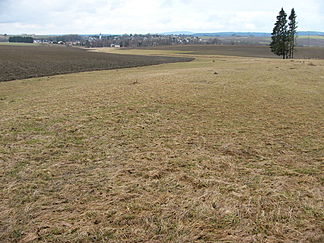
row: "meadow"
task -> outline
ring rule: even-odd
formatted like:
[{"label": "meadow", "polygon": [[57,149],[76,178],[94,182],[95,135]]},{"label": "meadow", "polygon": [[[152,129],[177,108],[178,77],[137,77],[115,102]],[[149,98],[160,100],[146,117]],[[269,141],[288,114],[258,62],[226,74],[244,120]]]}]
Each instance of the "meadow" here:
[{"label": "meadow", "polygon": [[86,72],[18,80],[0,83],[0,241],[7,242],[234,242],[323,242],[323,180],[324,60],[285,60],[269,58],[223,56],[213,54],[201,55],[174,50],[121,50],[106,48],[99,51],[128,54],[192,57],[194,61],[122,69]]}]

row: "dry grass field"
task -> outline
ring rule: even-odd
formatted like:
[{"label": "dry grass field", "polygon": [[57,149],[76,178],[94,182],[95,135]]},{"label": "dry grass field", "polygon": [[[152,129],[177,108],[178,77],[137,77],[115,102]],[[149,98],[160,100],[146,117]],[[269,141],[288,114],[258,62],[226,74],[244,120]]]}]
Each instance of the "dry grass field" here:
[{"label": "dry grass field", "polygon": [[[196,61],[125,69],[78,73],[0,83],[0,242],[6,242],[323,242],[323,175],[324,61],[318,60],[289,60],[216,56],[197,56]],[[129,50],[121,53],[153,54],[153,51]],[[159,54],[172,52],[155,51]]]}]

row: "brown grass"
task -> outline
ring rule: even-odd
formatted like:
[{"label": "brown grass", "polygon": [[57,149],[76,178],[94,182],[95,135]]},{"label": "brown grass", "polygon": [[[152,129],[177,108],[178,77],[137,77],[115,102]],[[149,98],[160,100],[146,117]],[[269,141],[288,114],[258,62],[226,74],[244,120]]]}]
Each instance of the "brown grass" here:
[{"label": "brown grass", "polygon": [[322,242],[324,238],[323,229],[323,179],[321,165],[323,161],[323,98],[324,62],[303,60],[287,61],[268,59],[207,56],[190,63],[179,63],[137,68],[83,73],[0,83],[0,239],[4,242],[29,242],[33,241],[52,242],[223,242]]}]

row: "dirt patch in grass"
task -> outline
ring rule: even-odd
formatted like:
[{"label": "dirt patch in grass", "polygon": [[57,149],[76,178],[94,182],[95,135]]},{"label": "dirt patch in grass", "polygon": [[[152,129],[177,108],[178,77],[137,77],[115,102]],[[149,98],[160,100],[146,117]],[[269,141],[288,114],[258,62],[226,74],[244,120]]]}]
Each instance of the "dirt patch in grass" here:
[{"label": "dirt patch in grass", "polygon": [[153,56],[147,57],[132,55],[122,56],[124,55],[99,53],[90,52],[84,49],[67,47],[42,46],[26,45],[0,45],[0,81],[6,81],[26,78],[48,76],[60,74],[100,70],[114,69],[143,66],[185,61],[190,61],[193,60],[189,58],[173,57],[163,57]]}]

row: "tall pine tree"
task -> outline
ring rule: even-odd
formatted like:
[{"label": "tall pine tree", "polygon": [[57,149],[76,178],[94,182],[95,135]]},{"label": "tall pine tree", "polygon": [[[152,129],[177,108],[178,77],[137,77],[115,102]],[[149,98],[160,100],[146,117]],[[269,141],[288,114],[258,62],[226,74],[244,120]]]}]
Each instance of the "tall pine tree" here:
[{"label": "tall pine tree", "polygon": [[283,9],[283,7],[280,11],[278,17],[277,15],[277,20],[273,29],[272,36],[272,41],[270,44],[271,51],[277,55],[282,56],[284,60],[285,59],[288,58],[289,50],[289,39],[287,21],[287,15]]},{"label": "tall pine tree", "polygon": [[297,16],[295,11],[294,8],[293,8],[289,17],[289,21],[288,25],[289,27],[288,31],[289,39],[289,58],[293,58],[294,56],[295,47],[296,43],[297,23],[296,18]]}]

